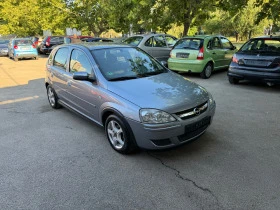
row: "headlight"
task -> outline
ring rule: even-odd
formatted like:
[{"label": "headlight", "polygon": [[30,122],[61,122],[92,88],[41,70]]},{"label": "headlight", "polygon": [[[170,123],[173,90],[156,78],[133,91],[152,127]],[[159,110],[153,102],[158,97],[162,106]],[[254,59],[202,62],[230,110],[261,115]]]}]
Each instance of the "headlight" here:
[{"label": "headlight", "polygon": [[141,109],[140,112],[140,119],[141,119],[143,123],[155,124],[166,123],[176,121],[176,119],[174,117],[167,113],[163,111],[155,109]]},{"label": "headlight", "polygon": [[209,106],[211,107],[215,102],[212,95],[208,92],[209,98]]}]

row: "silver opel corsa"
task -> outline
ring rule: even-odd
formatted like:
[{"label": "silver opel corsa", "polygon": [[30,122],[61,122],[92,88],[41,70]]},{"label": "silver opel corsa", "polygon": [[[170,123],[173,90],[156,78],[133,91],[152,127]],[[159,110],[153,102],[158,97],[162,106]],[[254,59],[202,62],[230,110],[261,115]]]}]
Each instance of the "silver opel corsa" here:
[{"label": "silver opel corsa", "polygon": [[204,88],[169,70],[148,54],[136,47],[118,45],[90,43],[62,45],[55,48],[49,56],[46,66],[46,73],[45,84],[50,105],[56,109],[63,106],[75,111],[105,128],[106,135],[113,149],[121,153],[128,153],[134,151],[138,148],[155,149],[171,148],[196,138],[203,134],[212,121],[216,105],[210,93]]}]

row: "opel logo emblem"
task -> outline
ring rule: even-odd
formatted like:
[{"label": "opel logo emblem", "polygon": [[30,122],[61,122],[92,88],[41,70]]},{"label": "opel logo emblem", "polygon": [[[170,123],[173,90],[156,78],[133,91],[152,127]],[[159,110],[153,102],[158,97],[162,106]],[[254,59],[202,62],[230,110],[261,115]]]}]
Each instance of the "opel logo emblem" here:
[{"label": "opel logo emblem", "polygon": [[200,110],[197,108],[196,107],[193,111],[195,115],[199,115],[200,114]]}]

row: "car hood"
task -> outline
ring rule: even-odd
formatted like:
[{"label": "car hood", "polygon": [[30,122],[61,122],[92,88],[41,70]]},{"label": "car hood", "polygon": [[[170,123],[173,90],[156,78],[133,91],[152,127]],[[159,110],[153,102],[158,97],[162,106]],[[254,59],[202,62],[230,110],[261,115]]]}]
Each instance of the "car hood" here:
[{"label": "car hood", "polygon": [[109,82],[108,86],[108,90],[133,103],[142,108],[152,108],[164,110],[172,113],[182,111],[187,109],[192,108],[203,103],[207,101],[209,97],[206,89],[187,79],[173,72],[169,72],[147,77],[136,79],[121,81]]},{"label": "car hood", "polygon": [[0,44],[0,48],[8,48],[8,45],[6,44]]}]

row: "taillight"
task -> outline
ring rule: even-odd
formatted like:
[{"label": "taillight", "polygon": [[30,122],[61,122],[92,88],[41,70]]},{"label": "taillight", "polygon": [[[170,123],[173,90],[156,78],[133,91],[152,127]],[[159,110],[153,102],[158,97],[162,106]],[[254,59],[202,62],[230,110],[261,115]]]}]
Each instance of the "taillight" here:
[{"label": "taillight", "polygon": [[31,47],[36,48],[36,45],[34,44],[31,45],[33,46]]},{"label": "taillight", "polygon": [[204,58],[204,50],[203,45],[199,50],[199,52],[197,56],[198,61],[199,60],[203,60]]},{"label": "taillight", "polygon": [[15,44],[14,49],[18,49],[18,46],[16,45]]},{"label": "taillight", "polygon": [[46,41],[46,46],[50,46],[50,37],[48,37]]},{"label": "taillight", "polygon": [[238,58],[237,60],[236,55],[233,55],[232,60],[232,62],[237,63],[238,63]]}]

